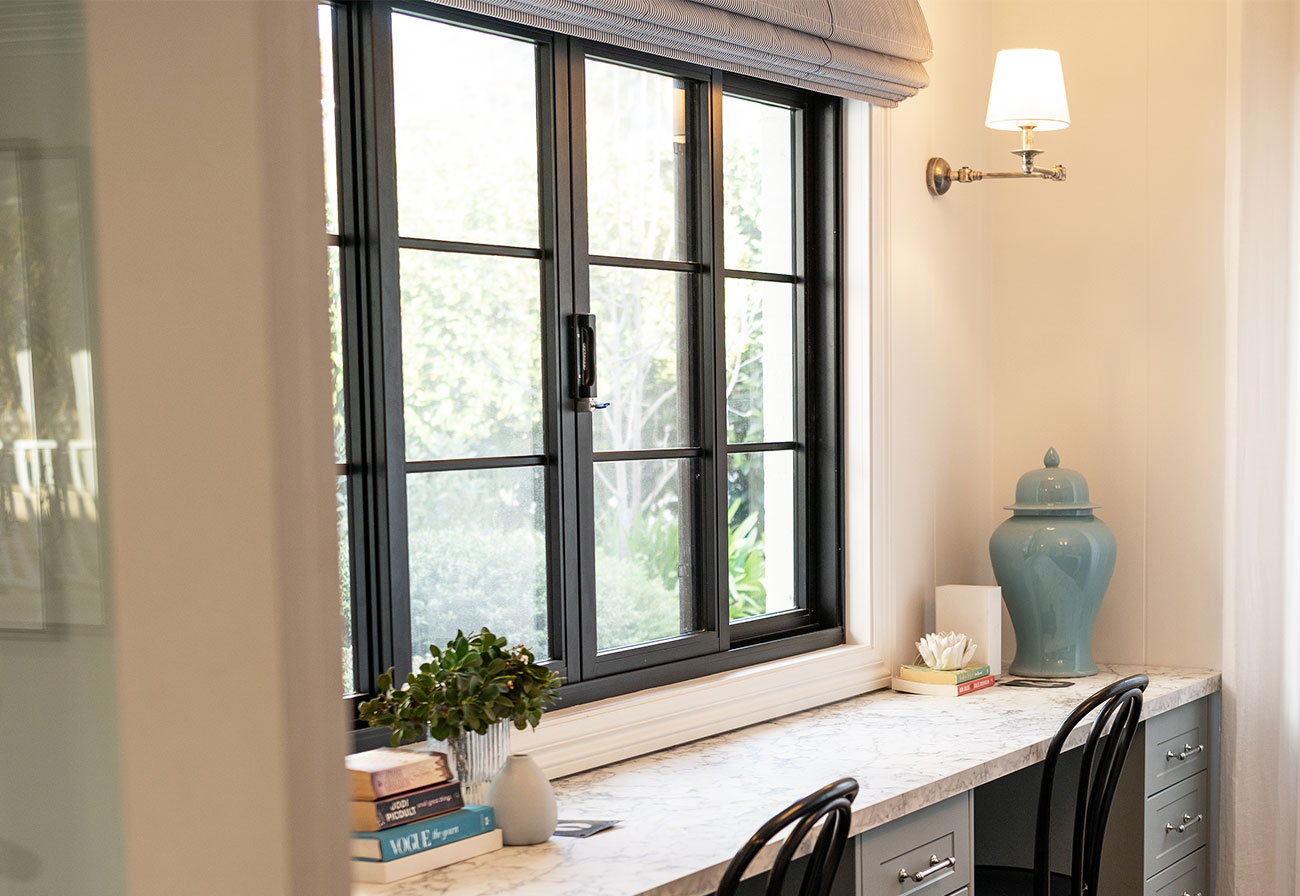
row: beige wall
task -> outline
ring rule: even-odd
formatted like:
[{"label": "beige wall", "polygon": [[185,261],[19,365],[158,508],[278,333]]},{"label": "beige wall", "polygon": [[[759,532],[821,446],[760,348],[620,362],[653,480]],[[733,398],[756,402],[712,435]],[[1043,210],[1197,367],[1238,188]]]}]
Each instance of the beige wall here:
[{"label": "beige wall", "polygon": [[328,322],[319,298],[326,295],[316,13],[312,2],[101,2],[88,4],[90,102],[97,212],[107,521],[116,629],[127,891],[136,894],[341,894],[346,892],[345,725],[338,693],[338,616],[328,372]]},{"label": "beige wall", "polygon": [[[1040,463],[1047,445],[1055,445],[1067,466],[1083,471],[1119,543],[1115,574],[1098,618],[1093,647],[1097,660],[1217,666],[1220,660],[1224,465],[1224,296],[1225,8],[1223,2],[1026,2],[1003,0],[992,5],[992,49],[1039,44],[1061,51],[1074,124],[1067,130],[1042,135],[1046,164],[1066,163],[1070,179],[1061,185],[1025,182],[979,185],[990,187],[994,309],[994,476],[999,506],[1010,501],[1018,475]],[[1005,158],[1016,136],[989,132],[989,158]]]},{"label": "beige wall", "polygon": [[938,201],[929,196],[923,178],[926,159],[937,154],[958,165],[983,156],[985,137],[971,110],[983,108],[988,84],[975,74],[984,64],[990,39],[988,7],[965,0],[934,0],[924,3],[936,48],[936,57],[928,66],[933,85],[890,113],[889,183],[885,220],[889,257],[886,357],[882,359],[887,385],[885,420],[891,478],[885,520],[892,586],[884,599],[894,601],[895,661],[910,661],[916,638],[933,627],[933,591],[936,584],[993,581],[986,548],[993,524],[986,511],[993,499],[993,324],[988,193],[973,190]]},{"label": "beige wall", "polygon": [[[899,587],[895,639],[901,652],[932,619],[931,587],[948,582],[993,583],[986,542],[1013,497],[1016,480],[1055,445],[1067,466],[1083,471],[1119,543],[1118,562],[1092,641],[1098,660],[1218,665],[1223,552],[1225,8],[1219,0],[1116,0],[1035,2],[922,0],[935,42],[932,86],[893,115],[893,358],[896,478],[894,563]],[[930,154],[983,170],[1012,170],[1017,136],[982,127],[994,52],[1012,46],[1046,46],[1062,54],[1073,123],[1068,130],[1039,135],[1043,165],[1066,164],[1067,182],[987,182],[958,186],[938,200],[925,193],[921,173]],[[1005,623],[1004,657],[1014,655],[1014,635]]]}]

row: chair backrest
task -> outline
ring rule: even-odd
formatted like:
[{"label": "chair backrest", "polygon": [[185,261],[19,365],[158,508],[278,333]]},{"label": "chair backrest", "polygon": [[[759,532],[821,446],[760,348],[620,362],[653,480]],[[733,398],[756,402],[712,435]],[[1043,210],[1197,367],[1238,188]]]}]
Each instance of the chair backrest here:
[{"label": "chair backrest", "polygon": [[1082,754],[1073,832],[1070,896],[1096,896],[1103,840],[1109,811],[1126,756],[1139,722],[1147,676],[1135,675],[1116,682],[1098,691],[1078,705],[1065,720],[1050,744],[1044,761],[1036,827],[1033,878],[1033,896],[1050,896],[1050,863],[1051,807],[1053,784],[1061,750],[1074,728],[1096,710],[1097,714]]},{"label": "chair backrest", "polygon": [[797,850],[808,834],[819,821],[825,820],[809,855],[799,892],[800,896],[824,896],[828,892],[841,858],[849,832],[852,802],[860,788],[854,778],[843,778],[797,801],[764,823],[738,851],[725,871],[715,896],[733,896],[746,869],[764,846],[781,831],[793,825],[793,829],[780,848],[768,876],[765,895],[776,896],[781,893],[787,872]]}]

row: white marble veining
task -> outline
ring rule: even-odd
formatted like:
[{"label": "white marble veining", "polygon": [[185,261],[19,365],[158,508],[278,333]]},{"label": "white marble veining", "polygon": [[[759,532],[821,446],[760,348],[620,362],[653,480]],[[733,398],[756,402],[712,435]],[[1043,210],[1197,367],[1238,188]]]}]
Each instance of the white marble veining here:
[{"label": "white marble veining", "polygon": [[[731,856],[761,823],[794,800],[835,779],[850,775],[860,782],[851,832],[856,834],[1039,761],[1058,726],[1073,706],[1097,689],[1125,675],[1144,670],[1152,679],[1144,699],[1144,719],[1219,690],[1219,674],[1208,670],[1103,666],[1099,674],[1063,689],[994,688],[954,699],[876,692],[554,781],[561,818],[620,818],[618,827],[585,839],[555,838],[539,846],[510,848],[386,886],[355,884],[353,896],[493,896],[507,892],[531,896],[631,895],[694,896],[711,892]],[[1080,744],[1087,733],[1085,725],[1074,734]],[[770,862],[774,847],[758,860]]]}]

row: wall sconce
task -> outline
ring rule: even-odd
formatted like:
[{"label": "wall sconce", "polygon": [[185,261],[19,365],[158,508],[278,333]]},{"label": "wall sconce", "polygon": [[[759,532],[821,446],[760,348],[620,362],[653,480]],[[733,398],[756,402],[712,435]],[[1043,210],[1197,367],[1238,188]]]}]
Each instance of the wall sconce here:
[{"label": "wall sconce", "polygon": [[930,193],[936,197],[945,194],[953,182],[968,183],[984,179],[1002,179],[1036,177],[1057,181],[1065,181],[1066,171],[1060,164],[1049,169],[1035,167],[1034,160],[1041,151],[1033,147],[1034,132],[1067,128],[1070,122],[1059,53],[1053,50],[1033,49],[1006,49],[997,53],[986,117],[986,126],[992,129],[1010,131],[1021,130],[1022,148],[1011,151],[1021,157],[1021,170],[1012,172],[982,172],[963,167],[954,171],[944,159],[936,157],[929,160],[926,170],[926,182]]}]

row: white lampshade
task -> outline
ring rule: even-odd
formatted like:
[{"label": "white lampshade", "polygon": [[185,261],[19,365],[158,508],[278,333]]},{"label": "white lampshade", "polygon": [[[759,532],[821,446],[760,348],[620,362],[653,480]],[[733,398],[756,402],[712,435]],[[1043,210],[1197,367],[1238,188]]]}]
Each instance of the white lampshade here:
[{"label": "white lampshade", "polygon": [[1069,127],[1070,121],[1059,53],[1053,50],[1035,49],[1008,49],[997,52],[986,117],[986,126],[993,129],[1013,131],[1030,125],[1041,132]]}]

